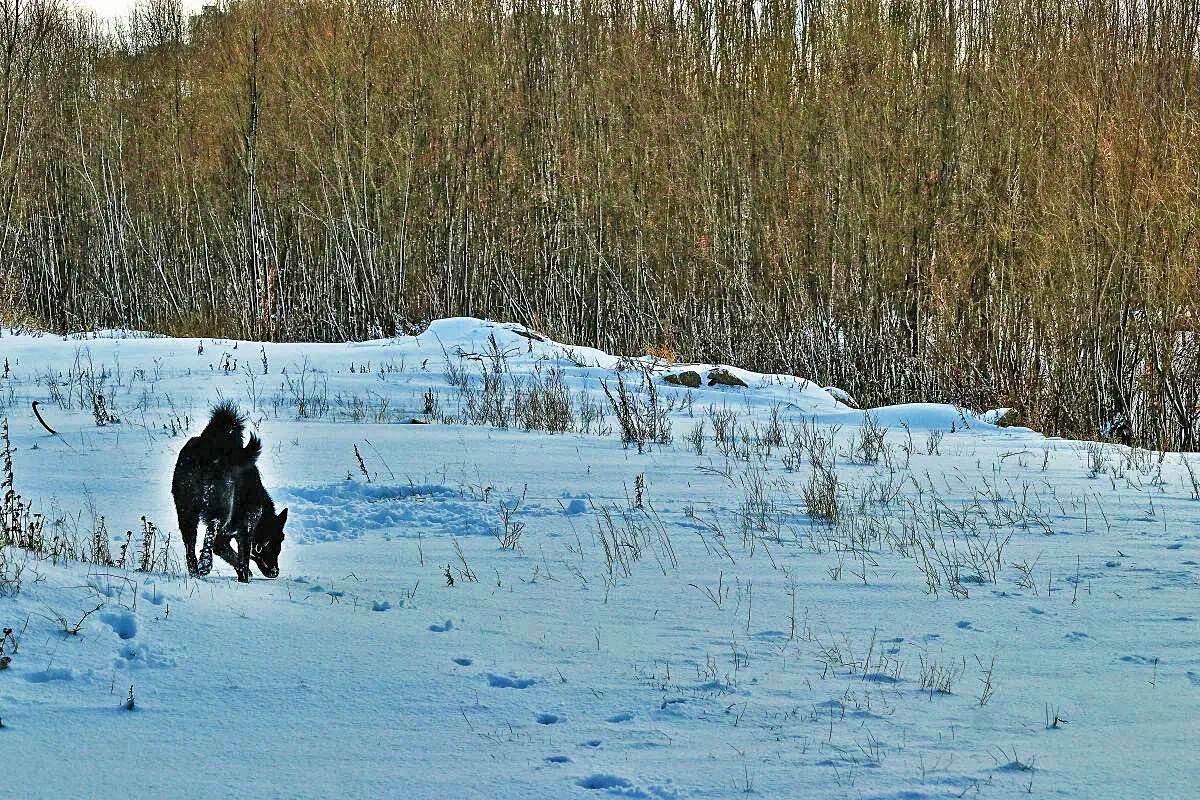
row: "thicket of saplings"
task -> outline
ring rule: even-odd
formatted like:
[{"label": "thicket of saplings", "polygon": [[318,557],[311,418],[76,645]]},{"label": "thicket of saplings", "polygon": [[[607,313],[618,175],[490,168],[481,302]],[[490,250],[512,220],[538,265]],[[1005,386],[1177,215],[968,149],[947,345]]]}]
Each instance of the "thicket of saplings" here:
[{"label": "thicket of saplings", "polygon": [[123,324],[177,334],[335,340],[393,334],[437,317],[464,314],[520,321],[559,339],[622,353],[656,352],[796,374],[845,388],[866,405],[924,400],[1018,408],[1025,423],[1051,433],[1091,437],[1101,432],[1157,448],[1196,448],[1200,406],[1198,129],[1198,10],[1195,3],[1097,0],[845,1],[621,0],[242,0],[190,17],[175,0],[153,0],[113,26],[49,0],[0,0],[4,134],[0,139],[0,277],[7,320],[61,330]]}]

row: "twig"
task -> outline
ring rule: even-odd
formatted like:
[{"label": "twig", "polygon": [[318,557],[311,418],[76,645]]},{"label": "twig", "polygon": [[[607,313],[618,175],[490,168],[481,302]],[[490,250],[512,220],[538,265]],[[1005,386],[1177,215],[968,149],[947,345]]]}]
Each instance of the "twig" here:
[{"label": "twig", "polygon": [[32,401],[32,410],[39,423],[52,435],[57,435],[57,432],[48,425],[40,414],[38,407],[40,401]]}]

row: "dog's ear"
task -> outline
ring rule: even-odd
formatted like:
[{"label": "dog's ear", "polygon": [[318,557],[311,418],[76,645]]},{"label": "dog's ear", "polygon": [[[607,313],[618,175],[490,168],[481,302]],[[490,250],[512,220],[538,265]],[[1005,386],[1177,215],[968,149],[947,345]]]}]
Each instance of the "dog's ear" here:
[{"label": "dog's ear", "polygon": [[277,518],[280,528],[284,526],[286,522],[288,514],[288,509],[284,508],[282,512],[280,512]]}]

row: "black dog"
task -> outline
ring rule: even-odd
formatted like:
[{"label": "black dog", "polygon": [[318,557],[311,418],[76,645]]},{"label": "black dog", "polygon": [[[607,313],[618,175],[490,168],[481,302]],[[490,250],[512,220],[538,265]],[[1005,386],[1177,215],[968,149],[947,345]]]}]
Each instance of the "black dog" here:
[{"label": "black dog", "polygon": [[[279,573],[278,560],[284,537],[283,529],[287,518],[287,508],[276,516],[274,504],[262,484],[256,461],[262,449],[261,441],[252,433],[244,448],[242,442],[245,421],[234,404],[227,401],[215,406],[209,422],[199,437],[190,438],[181,451],[173,475],[172,490],[185,549],[189,574],[206,576],[211,571],[214,552],[235,568],[239,582],[249,582],[249,559],[253,559],[263,576],[274,579]],[[194,551],[199,521],[205,523],[205,534],[198,561]],[[229,544],[235,535],[238,543],[236,553]]]}]

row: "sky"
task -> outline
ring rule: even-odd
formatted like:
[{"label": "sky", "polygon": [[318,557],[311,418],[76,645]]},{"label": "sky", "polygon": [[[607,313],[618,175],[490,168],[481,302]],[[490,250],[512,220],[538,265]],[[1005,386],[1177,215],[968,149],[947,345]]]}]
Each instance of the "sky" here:
[{"label": "sky", "polygon": [[[73,5],[94,11],[101,17],[121,17],[127,14],[136,4],[138,0],[69,0]],[[183,0],[183,5],[186,11],[191,12],[198,11],[203,3],[212,0]]]}]

